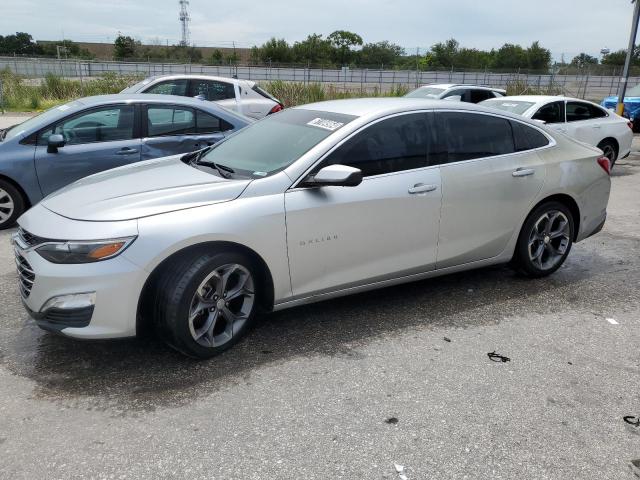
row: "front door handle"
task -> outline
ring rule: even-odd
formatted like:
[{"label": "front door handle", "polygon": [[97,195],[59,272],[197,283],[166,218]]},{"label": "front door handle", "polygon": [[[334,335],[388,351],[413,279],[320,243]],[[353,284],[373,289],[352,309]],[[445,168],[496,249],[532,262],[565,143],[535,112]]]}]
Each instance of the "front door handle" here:
[{"label": "front door handle", "polygon": [[136,149],[125,147],[127,148],[123,148],[117,152],[116,151],[116,155],[130,155],[138,153],[138,150]]},{"label": "front door handle", "polygon": [[530,168],[528,169],[523,168],[519,168],[512,172],[512,176],[515,177],[523,177],[533,175],[535,172],[535,170]]},{"label": "front door handle", "polygon": [[413,194],[425,193],[433,191],[435,191],[438,187],[437,185],[429,184],[418,183],[408,189],[408,193]]},{"label": "front door handle", "polygon": [[601,127],[601,125],[593,125],[592,128],[596,129],[600,129]]}]

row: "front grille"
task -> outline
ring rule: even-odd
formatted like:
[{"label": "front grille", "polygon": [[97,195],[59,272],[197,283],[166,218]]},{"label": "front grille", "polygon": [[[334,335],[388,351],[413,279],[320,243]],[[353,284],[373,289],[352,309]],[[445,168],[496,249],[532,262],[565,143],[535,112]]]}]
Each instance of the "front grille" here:
[{"label": "front grille", "polygon": [[17,249],[15,251],[15,260],[19,277],[20,290],[21,296],[25,299],[29,297],[35,280],[35,274],[29,262],[21,255]]}]

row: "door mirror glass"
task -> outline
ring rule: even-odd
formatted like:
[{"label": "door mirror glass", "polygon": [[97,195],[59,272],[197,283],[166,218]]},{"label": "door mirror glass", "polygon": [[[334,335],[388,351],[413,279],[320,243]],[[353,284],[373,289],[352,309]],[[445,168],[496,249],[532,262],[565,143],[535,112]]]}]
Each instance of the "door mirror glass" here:
[{"label": "door mirror glass", "polygon": [[199,94],[194,97],[194,98],[200,100],[204,101],[206,100],[206,96],[203,94]]},{"label": "door mirror glass", "polygon": [[66,141],[63,135],[59,134],[53,134],[48,137],[47,144],[48,147],[47,150],[50,153],[57,153],[58,149],[64,147]]},{"label": "door mirror glass", "polygon": [[344,165],[330,165],[321,169],[316,173],[308,176],[303,183],[304,186],[314,187],[331,186],[349,186],[351,187],[359,185],[362,181],[362,170]]}]

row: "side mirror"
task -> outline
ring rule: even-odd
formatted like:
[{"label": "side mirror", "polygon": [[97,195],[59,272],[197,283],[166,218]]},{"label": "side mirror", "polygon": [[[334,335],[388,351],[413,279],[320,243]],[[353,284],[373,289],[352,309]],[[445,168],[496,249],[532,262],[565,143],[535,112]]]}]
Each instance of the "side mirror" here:
[{"label": "side mirror", "polygon": [[460,95],[454,95],[446,97],[442,100],[449,101],[458,102],[462,101],[462,96]]},{"label": "side mirror", "polygon": [[206,98],[204,94],[201,94],[197,95],[193,98],[204,101],[206,100]]},{"label": "side mirror", "polygon": [[50,153],[57,153],[59,148],[65,147],[66,141],[64,136],[60,134],[53,134],[48,137],[47,144],[48,145],[47,152]]},{"label": "side mirror", "polygon": [[333,186],[342,186],[351,187],[359,185],[362,181],[362,171],[356,168],[343,165],[330,165],[320,169],[317,173],[308,176],[303,183],[304,186],[312,187]]},{"label": "side mirror", "polygon": [[539,119],[533,119],[533,121],[534,121],[541,124],[546,125],[547,122],[545,120]]}]

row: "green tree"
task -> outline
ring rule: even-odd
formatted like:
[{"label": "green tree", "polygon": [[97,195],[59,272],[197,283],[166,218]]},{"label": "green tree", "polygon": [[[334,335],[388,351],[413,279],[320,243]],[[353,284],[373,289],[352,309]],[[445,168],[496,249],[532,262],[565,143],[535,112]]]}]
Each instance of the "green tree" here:
[{"label": "green tree", "polygon": [[[624,65],[626,58],[626,53],[627,53],[626,49],[612,52],[604,56],[601,63],[604,65],[619,66]],[[636,66],[640,65],[640,46],[636,46],[634,49],[634,53],[632,57],[632,65]]]},{"label": "green tree", "polygon": [[114,42],[114,57],[117,59],[133,58],[136,54],[136,48],[139,44],[132,37],[128,36],[123,36],[122,34],[118,34],[118,35]]},{"label": "green tree", "polygon": [[292,62],[293,58],[293,53],[291,48],[285,39],[276,39],[274,36],[260,47],[252,47],[252,58],[263,62],[288,63]]},{"label": "green tree", "polygon": [[430,56],[431,65],[437,67],[451,67],[455,65],[455,61],[459,50],[459,42],[453,38],[443,42],[437,43],[431,47],[431,58]]},{"label": "green tree", "polygon": [[15,34],[4,36],[0,36],[0,54],[14,55],[12,54],[21,55],[33,55],[42,53],[39,45],[33,41],[32,35],[24,32],[16,32]]},{"label": "green tree", "polygon": [[366,66],[377,66],[381,65],[392,66],[396,64],[400,58],[405,55],[405,51],[401,46],[385,41],[381,41],[381,42],[365,44],[359,54],[359,65]]},{"label": "green tree", "polygon": [[528,67],[533,70],[548,70],[551,63],[551,53],[548,49],[541,47],[538,41],[535,41],[526,51],[528,62]]},{"label": "green tree", "polygon": [[361,36],[352,32],[344,30],[338,30],[331,33],[327,38],[336,49],[337,59],[341,65],[346,65],[350,60],[352,56],[352,47],[360,46],[363,45],[363,40]]},{"label": "green tree", "polygon": [[209,63],[216,65],[218,65],[222,64],[224,60],[224,56],[222,51],[219,49],[215,49],[211,54],[209,58]]},{"label": "green tree", "polygon": [[510,69],[529,68],[529,61],[527,51],[519,45],[509,44],[508,43],[499,48],[495,53],[492,67],[500,69]]},{"label": "green tree", "polygon": [[301,63],[318,64],[326,64],[331,62],[334,48],[328,39],[324,39],[322,35],[313,33],[315,34],[308,35],[306,39],[300,42],[295,42],[293,46],[293,55],[295,62]]},{"label": "green tree", "polygon": [[597,58],[585,53],[581,53],[574,57],[571,62],[572,65],[582,68],[591,65],[595,65],[599,63]]}]

